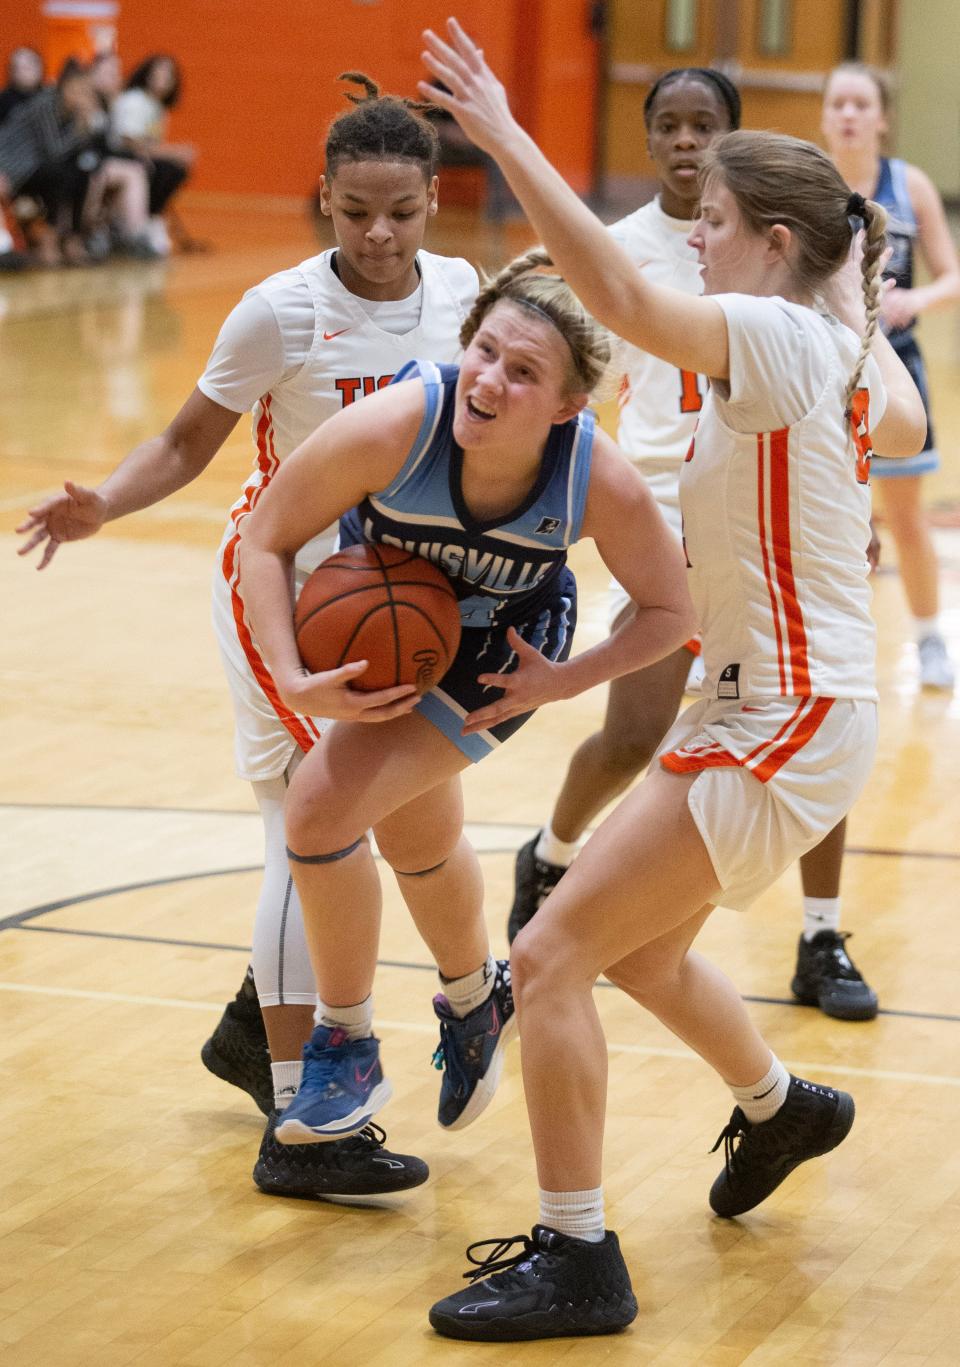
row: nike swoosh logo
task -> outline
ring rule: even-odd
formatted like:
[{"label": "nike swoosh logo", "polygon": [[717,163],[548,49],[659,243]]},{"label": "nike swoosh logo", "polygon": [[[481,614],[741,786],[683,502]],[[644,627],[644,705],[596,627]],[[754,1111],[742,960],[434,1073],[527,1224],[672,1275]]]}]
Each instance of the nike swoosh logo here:
[{"label": "nike swoosh logo", "polygon": [[348,327],[331,333],[324,331],[323,336],[324,341],[328,341],[352,329]]},{"label": "nike swoosh logo", "polygon": [[361,1084],[366,1082],[371,1076],[377,1065],[377,1059],[370,1066],[366,1073],[361,1074],[359,1067],[355,1064],[355,1078],[356,1082]]},{"label": "nike swoosh logo", "polygon": [[758,1095],[754,1095],[753,1099],[756,1100],[763,1099],[773,1091],[776,1088],[777,1084],[776,1082],[763,1093]]},{"label": "nike swoosh logo", "polygon": [[487,1033],[490,1036],[496,1036],[500,1030],[500,1021],[496,1006],[494,1004],[493,1009],[493,1024]]},{"label": "nike swoosh logo", "polygon": [[759,713],[765,710],[761,707],[753,707],[745,705],[741,707],[741,711],[745,713]]}]

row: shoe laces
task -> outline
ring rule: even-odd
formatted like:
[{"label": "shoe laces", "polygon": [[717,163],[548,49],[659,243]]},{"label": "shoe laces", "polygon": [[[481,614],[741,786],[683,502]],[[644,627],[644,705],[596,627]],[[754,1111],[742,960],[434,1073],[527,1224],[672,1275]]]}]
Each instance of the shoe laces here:
[{"label": "shoe laces", "polygon": [[533,880],[536,909],[538,910],[547,897],[555,888],[566,871],[563,867],[553,865],[543,862],[534,854],[533,859],[534,876]]},{"label": "shoe laces", "polygon": [[470,1080],[463,1066],[461,1052],[457,1047],[451,1022],[440,1019],[440,1040],[431,1058],[432,1065],[438,1070],[446,1070],[447,1078],[453,1086],[456,1095],[463,1095],[469,1088]]},{"label": "shoe laces", "polygon": [[372,1121],[356,1134],[347,1137],[338,1143],[345,1149],[352,1150],[361,1149],[374,1152],[384,1148],[386,1140],[386,1133],[384,1129]]},{"label": "shoe laces", "polygon": [[[528,1235],[520,1235],[511,1237],[478,1241],[467,1247],[466,1258],[475,1266],[463,1274],[464,1279],[473,1282],[484,1279],[492,1274],[514,1268],[521,1263],[541,1258],[540,1251]],[[475,1250],[490,1248],[490,1252],[483,1257],[475,1257]],[[516,1253],[508,1252],[517,1244],[521,1245],[520,1251]]]},{"label": "shoe laces", "polygon": [[316,1050],[309,1048],[304,1051],[303,1073],[300,1090],[304,1091],[306,1083],[321,1091],[337,1081],[337,1074],[342,1058],[341,1051],[332,1049]]},{"label": "shoe laces", "polygon": [[818,966],[821,972],[833,979],[862,982],[862,976],[853,963],[845,949],[845,941],[850,938],[851,932],[831,932],[829,938],[814,946],[814,957],[819,961]]}]

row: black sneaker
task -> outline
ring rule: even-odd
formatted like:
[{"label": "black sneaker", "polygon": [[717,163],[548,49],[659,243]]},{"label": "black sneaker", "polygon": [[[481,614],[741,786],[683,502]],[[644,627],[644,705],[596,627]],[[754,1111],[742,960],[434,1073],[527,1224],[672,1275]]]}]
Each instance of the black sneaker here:
[{"label": "black sneaker", "polygon": [[[467,1249],[467,1258],[477,1269],[463,1275],[476,1283],[437,1302],[428,1315],[435,1331],[450,1338],[490,1341],[510,1341],[617,1333],[629,1326],[639,1311],[615,1232],[608,1231],[601,1243],[590,1243],[537,1224],[529,1239],[525,1236],[477,1242]],[[492,1246],[487,1258],[473,1257],[474,1250]],[[503,1256],[518,1242],[522,1251],[512,1256]]]},{"label": "black sneaker", "polygon": [[253,1174],[254,1183],[265,1193],[304,1199],[322,1199],[328,1196],[384,1195],[420,1186],[430,1176],[427,1164],[417,1157],[393,1153],[384,1148],[385,1132],[372,1123],[357,1134],[336,1142],[290,1146],[276,1141],[275,1132],[279,1113],[275,1111],[270,1114]]},{"label": "black sneaker", "polygon": [[228,1004],[212,1035],[202,1046],[201,1059],[208,1070],[221,1079],[247,1092],[265,1115],[270,1116],[275,1104],[270,1055],[261,1011],[252,975],[248,973],[234,1000]]},{"label": "black sneaker", "polygon": [[523,927],[530,921],[548,895],[556,886],[566,871],[564,867],[538,859],[535,852],[540,832],[519,850],[515,866],[515,895],[508,922],[507,933],[510,945]]},{"label": "black sneaker", "polygon": [[443,1071],[438,1109],[438,1123],[446,1129],[464,1128],[479,1116],[492,1099],[500,1080],[506,1047],[517,1033],[509,960],[499,960],[496,964],[494,984],[489,997],[465,1017],[456,1018],[445,996],[439,994],[434,997],[434,1010],[440,1022],[440,1042],[432,1057],[433,1066]]},{"label": "black sneaker", "polygon": [[853,1123],[855,1110],[853,1098],[842,1091],[831,1089],[791,1076],[787,1097],[779,1111],[770,1120],[752,1125],[738,1106],[734,1110],[729,1123],[721,1133],[711,1152],[725,1144],[725,1167],[711,1187],[709,1203],[716,1214],[728,1218],[744,1213],[766,1199],[801,1162],[830,1152],[846,1137]]},{"label": "black sneaker", "polygon": [[847,1020],[872,1020],[879,1010],[877,993],[866,983],[847,953],[845,944],[850,934],[822,929],[808,941],[801,934],[795,974],[790,989],[802,1004],[816,1006],[830,1017]]}]

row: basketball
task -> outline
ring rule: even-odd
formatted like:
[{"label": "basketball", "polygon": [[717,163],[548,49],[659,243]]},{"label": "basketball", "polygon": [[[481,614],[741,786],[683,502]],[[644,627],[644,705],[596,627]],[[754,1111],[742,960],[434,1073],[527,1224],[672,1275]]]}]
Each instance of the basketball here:
[{"label": "basketball", "polygon": [[370,666],[351,686],[367,692],[412,683],[423,694],[446,673],[458,648],[461,628],[458,602],[450,581],[436,565],[421,556],[389,545],[363,543],[346,548],[325,559],[308,578],[295,606],[294,621],[297,645],[304,664],[313,672],[328,671],[365,658]]}]

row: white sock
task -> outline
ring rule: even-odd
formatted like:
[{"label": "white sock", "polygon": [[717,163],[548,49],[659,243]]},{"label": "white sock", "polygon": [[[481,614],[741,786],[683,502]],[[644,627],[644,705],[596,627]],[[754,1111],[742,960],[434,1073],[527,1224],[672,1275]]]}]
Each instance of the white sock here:
[{"label": "white sock", "polygon": [[539,1191],[540,1209],[539,1223],[559,1232],[590,1242],[602,1242],[605,1235],[604,1202],[602,1186],[592,1190],[559,1192]]},{"label": "white sock", "polygon": [[273,1081],[275,1108],[279,1111],[284,1111],[297,1093],[301,1084],[303,1066],[302,1059],[271,1063],[271,1069]]},{"label": "white sock", "polygon": [[347,1006],[328,1006],[319,999],[314,1016],[315,1024],[330,1028],[341,1028],[351,1041],[372,1036],[373,995],[369,996],[359,1003]]},{"label": "white sock", "polygon": [[447,980],[439,974],[443,993],[447,1000],[453,1013],[457,1018],[462,1019],[487,1000],[493,988],[496,972],[496,962],[490,954],[480,968],[458,978]]},{"label": "white sock", "polygon": [[803,938],[809,942],[819,931],[826,930],[838,931],[840,924],[841,900],[839,896],[835,898],[818,898],[803,896]]},{"label": "white sock", "polygon": [[926,637],[931,636],[941,636],[939,615],[924,618],[914,617],[913,622],[915,638],[918,643]]},{"label": "white sock", "polygon": [[566,868],[572,863],[578,851],[580,841],[566,842],[560,840],[553,831],[552,826],[548,823],[541,831],[534,853],[536,858],[543,862]]},{"label": "white sock", "polygon": [[737,1104],[751,1123],[758,1124],[771,1118],[780,1108],[786,1099],[791,1076],[781,1062],[771,1054],[772,1063],[768,1072],[754,1084],[746,1087],[730,1087]]}]

